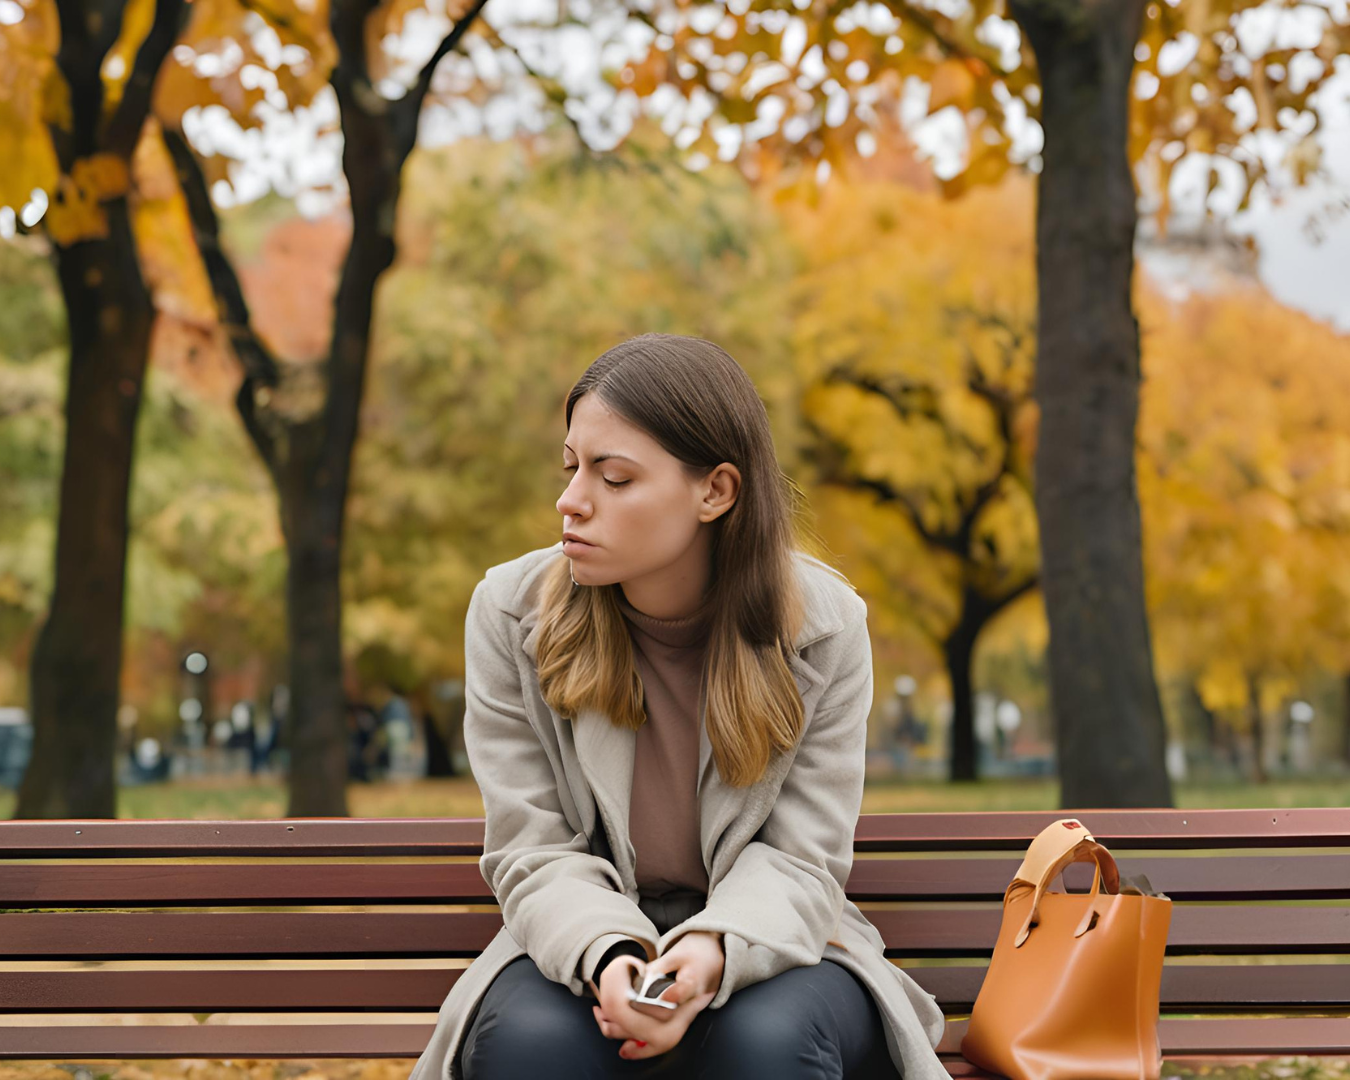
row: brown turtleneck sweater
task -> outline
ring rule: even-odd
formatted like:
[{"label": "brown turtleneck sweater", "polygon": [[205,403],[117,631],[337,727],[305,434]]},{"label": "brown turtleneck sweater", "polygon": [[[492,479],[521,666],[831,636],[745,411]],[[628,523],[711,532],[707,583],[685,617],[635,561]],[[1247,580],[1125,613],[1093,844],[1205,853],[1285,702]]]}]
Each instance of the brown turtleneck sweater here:
[{"label": "brown turtleneck sweater", "polygon": [[629,819],[630,838],[636,853],[636,881],[641,894],[656,896],[678,889],[708,891],[708,877],[702,860],[696,791],[698,766],[702,667],[706,653],[710,611],[705,606],[684,619],[656,619],[637,610],[619,593],[618,602],[629,627],[637,669],[643,686],[647,721],[637,730]]},{"label": "brown turtleneck sweater", "polygon": [[[643,686],[646,721],[637,731],[630,803],[629,832],[636,856],[635,875],[639,891],[645,898],[692,890],[706,894],[709,882],[702,859],[698,808],[696,799],[702,698],[701,676],[712,612],[706,603],[686,619],[658,619],[636,610],[620,592],[616,600],[629,628],[637,670]],[[645,947],[622,935],[606,934],[590,943],[579,966],[582,978],[596,978],[614,957],[624,952],[646,959]]]}]

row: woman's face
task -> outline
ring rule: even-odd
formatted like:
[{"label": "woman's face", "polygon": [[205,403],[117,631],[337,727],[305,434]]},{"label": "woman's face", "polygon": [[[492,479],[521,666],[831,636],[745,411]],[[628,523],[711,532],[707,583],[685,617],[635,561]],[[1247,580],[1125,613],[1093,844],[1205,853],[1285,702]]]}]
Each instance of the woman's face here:
[{"label": "woman's face", "polygon": [[724,462],[701,480],[689,481],[679,461],[650,436],[609,409],[595,394],[589,392],[577,401],[563,449],[565,489],[556,505],[563,518],[562,530],[583,538],[585,545],[564,540],[564,552],[572,562],[572,575],[579,584],[644,583],[648,607],[644,609],[628,587],[629,600],[643,610],[669,607],[682,594],[700,596],[708,575],[708,531],[702,528],[733,506],[741,478],[735,466]]}]

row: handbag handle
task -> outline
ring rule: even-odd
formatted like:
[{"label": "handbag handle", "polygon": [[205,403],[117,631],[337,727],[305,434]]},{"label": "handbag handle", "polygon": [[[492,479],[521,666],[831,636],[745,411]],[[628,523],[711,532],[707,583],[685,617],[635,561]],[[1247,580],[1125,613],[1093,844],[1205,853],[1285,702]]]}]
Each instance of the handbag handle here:
[{"label": "handbag handle", "polygon": [[1099,897],[1103,884],[1108,895],[1119,892],[1119,874],[1117,866],[1109,851],[1100,845],[1078,819],[1068,818],[1052,822],[1033,840],[1022,863],[1005,893],[1005,903],[1018,885],[1035,887],[1031,908],[1014,941],[1014,947],[1020,947],[1029,935],[1031,927],[1037,924],[1039,904],[1048,887],[1062,870],[1072,863],[1091,861],[1095,863],[1094,876],[1086,911],[1073,936],[1078,937],[1093,925],[1093,917],[1102,913]]}]

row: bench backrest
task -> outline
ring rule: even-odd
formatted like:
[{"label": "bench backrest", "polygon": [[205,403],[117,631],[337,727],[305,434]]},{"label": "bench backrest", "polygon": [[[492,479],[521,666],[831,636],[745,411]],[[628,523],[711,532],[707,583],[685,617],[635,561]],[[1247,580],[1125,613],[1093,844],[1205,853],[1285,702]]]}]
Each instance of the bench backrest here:
[{"label": "bench backrest", "polygon": [[[285,819],[264,821],[0,821],[0,1058],[418,1056],[429,1038],[437,1010],[453,982],[501,926],[500,914],[478,871],[482,819]],[[941,1002],[950,1019],[941,1052],[953,1056],[998,931],[1001,897],[1032,837],[1057,817],[1076,816],[1115,856],[1123,872],[1144,874],[1175,903],[1161,993],[1163,1050],[1168,1057],[1321,1053],[1350,1057],[1350,808],[1337,809],[1072,811],[863,815],[858,824],[849,895],[881,931],[890,956]],[[1077,863],[1064,874],[1068,889],[1087,891],[1092,868]]]}]

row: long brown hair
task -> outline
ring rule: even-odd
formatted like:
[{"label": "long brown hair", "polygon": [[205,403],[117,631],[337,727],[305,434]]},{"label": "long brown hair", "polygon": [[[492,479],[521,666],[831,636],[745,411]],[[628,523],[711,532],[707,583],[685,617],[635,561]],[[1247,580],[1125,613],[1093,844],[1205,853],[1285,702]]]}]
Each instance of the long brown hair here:
[{"label": "long brown hair", "polygon": [[[804,620],[804,597],[796,576],[794,548],[822,550],[823,544],[798,511],[805,498],[778,465],[766,409],[746,371],[721,347],[696,337],[648,332],[609,349],[589,366],[566,397],[567,427],[579,398],[588,393],[649,435],[680,462],[692,483],[725,461],[735,465],[742,475],[737,500],[730,510],[711,522],[710,624],[704,674],[707,731],[719,774],[732,786],[746,786],[761,778],[774,750],[789,750],[800,736],[805,713],[787,658]],[[616,725],[637,730],[645,720],[642,691],[626,623],[617,602],[619,585],[573,586],[567,558],[560,558],[544,577],[539,594],[538,679],[544,701],[561,716],[574,718],[583,706],[602,709]]]}]

